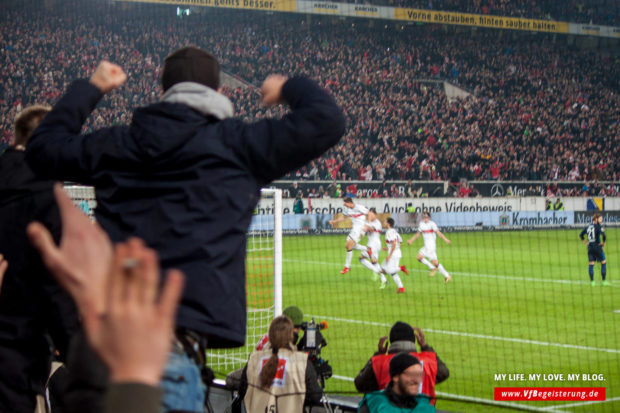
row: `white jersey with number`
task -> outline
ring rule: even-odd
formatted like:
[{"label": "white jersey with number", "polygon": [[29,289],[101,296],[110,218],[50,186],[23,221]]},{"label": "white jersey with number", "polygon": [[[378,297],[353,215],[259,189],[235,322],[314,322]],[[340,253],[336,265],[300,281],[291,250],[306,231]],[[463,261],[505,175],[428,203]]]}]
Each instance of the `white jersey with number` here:
[{"label": "white jersey with number", "polygon": [[365,206],[358,204],[354,204],[353,208],[344,207],[344,215],[350,218],[352,222],[352,226],[354,230],[363,230],[363,228],[366,223],[366,216],[369,211]]},{"label": "white jersey with number", "polygon": [[389,274],[393,274],[397,273],[400,269],[400,264],[399,264],[402,254],[400,247],[402,240],[400,235],[395,228],[390,228],[386,231],[385,240],[388,247],[388,256],[393,247],[394,250],[389,260],[386,259],[382,267]]}]

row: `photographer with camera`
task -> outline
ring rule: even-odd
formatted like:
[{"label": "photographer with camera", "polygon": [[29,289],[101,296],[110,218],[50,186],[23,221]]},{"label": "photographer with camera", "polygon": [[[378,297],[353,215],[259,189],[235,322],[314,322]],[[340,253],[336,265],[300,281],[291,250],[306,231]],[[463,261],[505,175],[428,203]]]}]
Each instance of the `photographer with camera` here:
[{"label": "photographer with camera", "polygon": [[[303,322],[303,312],[298,306],[288,306],[283,311],[283,315],[287,316],[292,321],[294,326],[293,331],[293,338],[292,342],[296,347],[299,340],[299,333],[303,326],[307,325],[307,323]],[[225,381],[227,387],[231,390],[239,391],[241,384],[241,380],[243,368],[239,368],[227,374]],[[255,350],[260,351],[271,347],[269,340],[269,334],[267,331],[257,343]],[[302,348],[298,348],[299,350],[303,350]]]},{"label": "photographer with camera", "polygon": [[[292,321],[294,325],[293,334],[294,332],[293,343],[295,345],[297,345],[299,338],[299,333],[305,323],[303,321],[303,312],[299,307],[295,306],[289,306],[284,309],[282,313],[288,317]],[[262,350],[268,345],[269,341],[269,335],[267,332],[259,341],[256,346],[256,350]]]},{"label": "photographer with camera", "polygon": [[324,347],[328,344],[320,331],[328,328],[326,322],[315,323],[314,319],[311,319],[311,321],[302,323],[301,328],[304,332],[304,334],[297,344],[298,351],[303,351],[307,353],[309,362],[313,365],[316,370],[321,388],[325,388],[325,380],[332,376],[332,369],[327,360],[322,359],[320,354],[323,347]]},{"label": "photographer with camera", "polygon": [[[356,389],[361,393],[369,393],[386,388],[390,380],[389,365],[391,360],[397,353],[406,352],[410,354],[420,361],[424,372],[424,376],[420,393],[430,397],[432,405],[436,403],[435,385],[444,381],[449,377],[449,370],[443,361],[438,357],[433,348],[426,343],[423,332],[417,327],[413,327],[406,323],[398,321],[391,328],[389,336],[390,345],[389,349],[386,342],[388,337],[380,337],[378,344],[378,351],[373,355],[354,380]],[[420,351],[418,352],[416,345],[416,338],[420,346]]]},{"label": "photographer with camera", "polygon": [[272,322],[269,329],[269,345],[262,350],[258,350],[252,353],[242,373],[241,386],[238,399],[243,401],[247,413],[262,413],[266,411],[277,413],[301,413],[305,404],[317,404],[321,401],[322,390],[318,383],[317,373],[310,362],[308,354],[297,350],[293,343],[294,333],[294,324],[287,316],[282,315],[275,318]]}]

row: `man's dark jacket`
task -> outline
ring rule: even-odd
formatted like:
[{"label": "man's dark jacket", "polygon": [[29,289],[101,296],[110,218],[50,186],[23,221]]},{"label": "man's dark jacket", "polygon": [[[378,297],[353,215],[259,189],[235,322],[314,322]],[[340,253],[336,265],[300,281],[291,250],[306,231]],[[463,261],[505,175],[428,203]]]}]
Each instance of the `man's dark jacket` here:
[{"label": "man's dark jacket", "polygon": [[24,152],[10,148],[0,156],[0,251],[10,263],[4,280],[0,297],[0,411],[23,412],[32,413],[35,408],[35,394],[42,394],[51,367],[51,356],[49,336],[63,358],[66,354],[70,336],[78,327],[77,315],[71,298],[59,287],[45,268],[37,252],[31,246],[26,235],[26,226],[35,220],[44,224],[51,232],[57,242],[60,237],[61,230],[59,213],[53,195],[53,182],[36,177],[25,162]]},{"label": "man's dark jacket", "polygon": [[221,120],[204,115],[184,104],[161,102],[135,110],[131,126],[106,128],[87,135],[79,135],[82,125],[102,97],[101,92],[86,80],[76,81],[35,131],[27,147],[27,159],[34,169],[59,180],[68,180],[96,187],[97,202],[96,218],[114,242],[136,235],[143,238],[149,246],[158,251],[163,268],[178,268],[185,273],[187,281],[176,325],[208,335],[210,347],[240,346],[244,341],[246,321],[245,270],[246,235],[254,209],[260,197],[260,188],[290,171],[299,168],[337,143],[344,132],[344,117],[334,100],[314,82],[304,78],[291,78],[282,87],[282,97],[291,107],[291,112],[279,120],[265,119],[249,124],[233,118]]}]

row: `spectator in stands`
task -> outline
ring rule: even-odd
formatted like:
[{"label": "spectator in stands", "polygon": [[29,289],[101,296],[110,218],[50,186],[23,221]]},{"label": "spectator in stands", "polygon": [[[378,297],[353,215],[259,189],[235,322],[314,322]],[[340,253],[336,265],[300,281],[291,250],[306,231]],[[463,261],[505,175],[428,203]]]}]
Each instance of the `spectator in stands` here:
[{"label": "spectator in stands", "polygon": [[184,278],[180,271],[170,270],[160,294],[159,266],[156,253],[146,247],[141,240],[134,238],[113,247],[104,231],[76,208],[60,186],[56,185],[54,191],[62,219],[62,237],[57,247],[52,235],[42,223],[36,222],[28,226],[28,236],[39,251],[47,267],[73,298],[78,308],[89,343],[110,370],[110,383],[104,404],[104,413],[161,413],[161,391],[159,384],[171,346],[171,332],[174,328],[175,314],[183,288]]},{"label": "spectator in stands", "polygon": [[297,181],[294,181],[292,185],[289,190],[289,196],[291,197],[295,197],[301,190]]},{"label": "spectator in stands", "polygon": [[468,189],[469,193],[469,197],[479,197],[480,195],[479,191],[476,189],[472,183],[469,183]]},{"label": "spectator in stands", "polygon": [[[620,146],[613,144],[620,131],[620,123],[614,109],[620,105],[620,96],[614,71],[605,70],[618,62],[605,51],[581,50],[564,42],[564,36],[517,34],[509,40],[504,31],[479,29],[474,36],[462,36],[459,29],[437,25],[411,26],[396,32],[346,25],[308,26],[307,30],[294,31],[300,16],[289,15],[273,18],[283,36],[276,44],[267,26],[221,19],[209,14],[196,15],[180,24],[164,13],[154,13],[148,21],[139,19],[144,13],[138,5],[128,5],[122,14],[115,14],[112,22],[106,3],[79,8],[80,0],[70,13],[57,2],[43,13],[32,8],[26,13],[2,2],[0,35],[8,45],[0,54],[0,65],[7,68],[0,80],[0,152],[11,136],[8,121],[26,104],[42,101],[54,102],[59,96],[59,89],[83,69],[74,64],[74,56],[80,56],[85,68],[93,68],[101,53],[122,61],[134,80],[104,101],[85,125],[89,131],[110,124],[128,124],[133,106],[154,101],[160,93],[154,80],[165,53],[191,38],[208,48],[216,49],[230,72],[258,85],[273,70],[306,71],[309,63],[320,70],[310,72],[320,83],[333,92],[346,109],[349,125],[345,139],[316,162],[316,179],[357,179],[360,169],[371,169],[374,179],[402,180],[415,179],[449,180],[451,167],[465,161],[468,176],[488,179],[493,165],[493,179],[547,180],[553,178],[583,180],[594,178],[618,181]],[[245,120],[283,116],[282,108],[261,109],[254,101],[254,87],[224,90],[238,109],[239,116]],[[440,67],[439,73],[446,74],[458,67],[458,77],[447,79],[473,92],[470,97],[448,101],[444,92],[413,80],[428,77],[434,65]],[[288,174],[289,179],[314,179],[312,163]],[[278,51],[267,58],[254,55],[254,44],[270,45]],[[429,135],[436,138],[435,147],[424,146]],[[409,49],[411,38],[420,39],[420,47]],[[82,39],[105,39],[96,46]],[[490,14],[504,7],[488,7]],[[454,10],[464,8],[451,0]],[[303,43],[305,52],[300,54],[298,45]],[[547,92],[539,97],[542,84]],[[578,76],[579,83],[568,80]],[[585,12],[595,9],[584,5]],[[24,31],[26,26],[38,29]]]},{"label": "spectator in stands", "polygon": [[416,413],[435,412],[434,406],[430,404],[428,396],[419,393],[420,384],[423,383],[425,373],[420,362],[417,358],[406,352],[402,352],[395,355],[389,362],[389,372],[390,380],[385,389],[366,394],[360,403],[358,412],[363,413],[379,413],[392,411]]},{"label": "spectator in stands", "polygon": [[[194,46],[178,50],[166,58],[162,73],[163,101],[135,111],[131,127],[106,128],[83,136],[79,135],[84,120],[102,97],[125,83],[126,75],[118,65],[102,61],[90,79],[75,81],[35,132],[27,148],[27,156],[31,166],[51,177],[95,186],[97,197],[97,220],[115,242],[137,234],[161,255],[162,267],[178,266],[187,276],[187,285],[177,319],[177,339],[186,354],[171,354],[170,366],[199,375],[204,366],[204,348],[240,346],[245,340],[246,308],[244,265],[246,233],[262,187],[287,172],[300,167],[336,143],[344,132],[344,117],[333,99],[315,83],[303,77],[268,76],[261,89],[263,102],[266,106],[288,101],[292,111],[281,119],[266,119],[249,124],[233,118],[232,102],[219,93],[220,65],[213,56]],[[189,390],[192,397],[181,398],[182,407],[164,399],[165,409],[201,410],[204,403],[204,386]],[[178,383],[176,372],[168,369],[164,377],[164,389],[193,384]]]},{"label": "spectator in stands", "polygon": [[460,185],[457,195],[460,198],[465,198],[470,196],[472,191],[471,190],[469,186],[465,183],[461,185]]},{"label": "spectator in stands", "polygon": [[269,339],[270,347],[252,353],[243,371],[239,398],[243,400],[247,412],[280,411],[293,413],[302,412],[304,405],[316,404],[320,401],[322,394],[315,369],[308,361],[308,354],[297,350],[293,343],[294,335],[294,323],[285,315],[274,318],[269,329]]},{"label": "spectator in stands", "polygon": [[302,199],[302,194],[301,190],[299,190],[296,195],[293,206],[293,213],[296,214],[303,214],[304,212],[304,205]]},{"label": "spectator in stands", "polygon": [[[356,389],[363,394],[383,389],[387,386],[390,380],[389,367],[389,362],[396,354],[404,351],[408,352],[422,362],[424,371],[424,378],[421,393],[431,398],[432,404],[435,404],[435,385],[445,381],[449,376],[449,371],[446,365],[437,355],[433,349],[426,343],[424,335],[420,329],[398,320],[392,327],[389,335],[390,347],[386,346],[387,337],[380,337],[378,344],[378,350],[357,375],[354,381]],[[420,351],[416,350],[416,337],[420,346]]]},{"label": "spectator in stands", "polygon": [[[0,157],[0,227],[2,231],[0,238],[0,250],[11,264],[4,279],[4,293],[0,297],[0,385],[0,411],[32,413],[35,409],[37,395],[43,395],[45,384],[50,372],[52,355],[55,349],[59,354],[59,360],[64,361],[67,355],[70,337],[79,327],[76,311],[71,299],[60,287],[44,267],[38,255],[26,237],[26,227],[31,220],[39,220],[51,231],[53,238],[59,240],[61,232],[60,221],[53,193],[53,182],[34,173],[26,163],[24,150],[33,130],[49,111],[50,107],[32,106],[21,111],[15,119],[15,142]],[[48,336],[52,339],[54,349],[50,349]]]}]

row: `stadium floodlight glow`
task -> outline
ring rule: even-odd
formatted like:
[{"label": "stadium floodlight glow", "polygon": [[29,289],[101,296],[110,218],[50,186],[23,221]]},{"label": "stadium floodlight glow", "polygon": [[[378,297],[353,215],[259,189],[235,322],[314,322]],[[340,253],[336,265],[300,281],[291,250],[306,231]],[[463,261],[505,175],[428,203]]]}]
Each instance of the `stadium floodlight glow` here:
[{"label": "stadium floodlight glow", "polygon": [[176,15],[181,18],[184,16],[188,16],[192,13],[191,12],[190,8],[183,8],[177,7]]}]

